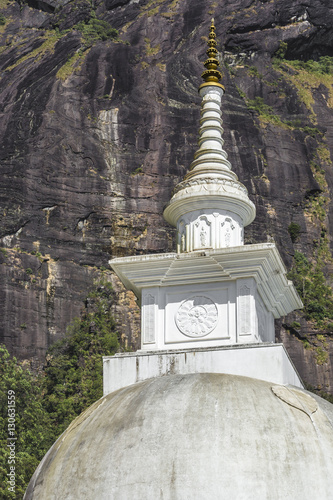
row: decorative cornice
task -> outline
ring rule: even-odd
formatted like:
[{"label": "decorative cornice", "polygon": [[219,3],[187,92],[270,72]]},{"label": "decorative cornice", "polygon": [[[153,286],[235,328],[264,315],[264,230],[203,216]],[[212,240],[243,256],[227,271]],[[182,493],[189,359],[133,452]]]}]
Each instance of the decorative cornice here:
[{"label": "decorative cornice", "polygon": [[248,197],[247,192],[242,189],[242,184],[232,181],[223,183],[224,179],[211,181],[210,183],[206,183],[204,178],[199,178],[186,185],[184,184],[180,187],[179,191],[174,194],[169,203],[165,206],[164,213],[164,217],[171,225],[176,226],[183,215],[197,212],[199,209],[203,214],[205,210],[211,210],[227,212],[241,218],[243,226],[247,226],[254,220],[256,211],[253,203]]},{"label": "decorative cornice", "polygon": [[[273,243],[262,243],[215,250],[208,250],[179,254],[174,253],[116,258],[108,262],[115,271],[126,287],[131,289],[139,298],[143,287],[168,286],[182,284],[192,285],[192,284],[220,282],[251,277],[255,279],[260,295],[268,310],[277,318],[284,316],[292,311],[304,307],[292,283],[286,276],[286,269],[277,249]],[[190,267],[192,272],[187,272]]]},{"label": "decorative cornice", "polygon": [[246,187],[242,184],[238,182],[226,179],[218,179],[214,177],[205,177],[201,178],[193,179],[189,180],[185,180],[178,184],[173,190],[172,195],[173,196],[180,191],[189,188],[193,186],[214,185],[217,191],[225,192],[227,191],[226,187],[231,187],[232,189],[237,190],[241,192],[246,195],[248,194]]}]

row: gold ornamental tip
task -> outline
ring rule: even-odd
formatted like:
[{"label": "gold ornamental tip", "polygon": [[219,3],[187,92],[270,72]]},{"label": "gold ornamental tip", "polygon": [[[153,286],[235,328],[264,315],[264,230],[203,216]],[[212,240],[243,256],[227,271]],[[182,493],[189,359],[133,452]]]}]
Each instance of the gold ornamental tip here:
[{"label": "gold ornamental tip", "polygon": [[206,70],[202,74],[202,78],[204,79],[204,83],[200,85],[199,90],[203,87],[210,85],[213,85],[221,87],[224,89],[223,85],[218,81],[221,80],[222,76],[221,72],[217,69],[219,64],[217,57],[218,52],[216,48],[217,43],[215,39],[216,39],[214,20],[212,18],[209,34],[208,44],[208,48],[206,52],[208,57],[204,63]]}]

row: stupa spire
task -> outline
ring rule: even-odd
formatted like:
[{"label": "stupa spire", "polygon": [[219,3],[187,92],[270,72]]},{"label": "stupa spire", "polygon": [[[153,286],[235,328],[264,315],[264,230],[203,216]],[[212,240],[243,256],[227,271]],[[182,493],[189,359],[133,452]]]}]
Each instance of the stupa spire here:
[{"label": "stupa spire", "polygon": [[[130,373],[139,380],[162,375],[172,366],[182,374],[197,370],[211,372],[213,367],[224,371],[228,364],[238,375],[253,376],[252,365],[259,366],[255,378],[267,377],[277,358],[261,349],[251,358],[242,350],[229,350],[222,359],[220,351],[233,344],[274,343],[274,319],[285,315],[302,305],[292,284],[286,280],[286,271],[275,245],[271,243],[244,246],[244,227],[252,222],[255,216],[255,208],[248,196],[246,188],[239,182],[223,149],[221,101],[224,91],[219,78],[214,22],[211,23],[208,44],[208,58],[205,63],[204,81],[198,89],[202,100],[198,147],[185,179],[177,185],[164,212],[165,219],[177,228],[177,253],[132,256],[112,259],[110,264],[125,285],[135,293],[140,301],[142,322],[141,347],[149,355],[142,361],[134,357],[128,366],[126,359],[120,360],[118,373],[109,372],[114,391],[122,386],[117,385],[116,377],[121,384],[125,373]],[[166,349],[166,363],[158,356],[151,358],[149,351],[160,351]],[[287,380],[294,384],[292,377],[293,371],[281,360],[278,365],[288,372]],[[186,348],[190,348],[194,351],[182,357]],[[135,383],[131,377],[128,383]]]},{"label": "stupa spire", "polygon": [[206,70],[201,75],[205,82],[199,87],[201,88],[205,86],[206,84],[211,85],[215,85],[220,86],[224,89],[223,85],[219,84],[219,80],[221,80],[222,76],[221,72],[217,69],[219,64],[217,57],[218,52],[216,46],[217,46],[215,30],[214,19],[212,19],[210,29],[208,43],[208,50],[206,51],[208,58],[204,63]]},{"label": "stupa spire", "polygon": [[206,69],[202,75],[204,81],[199,88],[199,93],[202,98],[198,148],[189,169],[183,181],[174,188],[173,195],[164,212],[164,217],[169,223],[177,228],[177,249],[179,253],[211,248],[216,249],[232,246],[243,245],[244,239],[243,228],[252,222],[255,216],[255,207],[248,197],[246,188],[239,182],[236,174],[232,171],[232,167],[223,148],[223,136],[221,105],[221,100],[224,93],[224,87],[219,81],[222,77],[221,72],[217,69],[219,65],[214,20],[212,20],[209,33],[207,54],[208,58],[204,64]]}]

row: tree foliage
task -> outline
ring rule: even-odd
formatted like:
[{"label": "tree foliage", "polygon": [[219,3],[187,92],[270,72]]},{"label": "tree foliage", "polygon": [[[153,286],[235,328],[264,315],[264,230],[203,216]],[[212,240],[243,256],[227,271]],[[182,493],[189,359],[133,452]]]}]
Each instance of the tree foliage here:
[{"label": "tree foliage", "polygon": [[85,46],[90,46],[99,40],[104,41],[109,39],[113,40],[117,39],[119,34],[117,29],[111,27],[108,22],[92,17],[86,22],[82,21],[75,26],[74,28],[81,32],[85,42]]},{"label": "tree foliage", "polygon": [[111,311],[111,304],[113,293],[111,285],[105,282],[100,284],[87,298],[85,312],[80,319],[75,319],[68,329],[65,338],[58,342],[50,349],[45,369],[45,376],[43,380],[44,398],[44,404],[54,423],[61,432],[65,430],[71,421],[85,409],[102,396],[102,356],[114,354],[119,349],[119,344],[114,320]]},{"label": "tree foliage", "polygon": [[[8,352],[4,346],[0,346],[0,432],[1,438],[0,443],[0,498],[16,498],[21,499],[25,490],[27,483],[41,459],[54,440],[54,435],[50,418],[42,405],[42,393],[39,377],[32,374],[29,370],[25,370],[15,358],[11,358]],[[8,490],[9,454],[8,425],[8,391],[14,391],[15,397],[15,429],[14,433],[16,438],[15,445],[15,474],[16,484],[15,493]]]},{"label": "tree foliage", "polygon": [[[65,337],[54,345],[49,351],[43,373],[35,374],[24,368],[15,358],[11,358],[5,347],[0,345],[0,498],[21,499],[29,481],[39,462],[55,440],[67,427],[71,421],[94,402],[102,396],[102,356],[114,354],[119,348],[118,338],[111,310],[113,298],[113,293],[110,283],[100,282],[87,297],[85,308],[80,319],[75,319],[68,328]],[[15,391],[15,430],[17,438],[15,447],[16,457],[15,469],[16,479],[15,494],[8,490],[9,453],[8,442],[8,402],[7,397],[8,391]]]},{"label": "tree foliage", "polygon": [[279,59],[284,59],[288,48],[288,44],[286,42],[282,42],[281,40],[278,50],[275,53],[275,57]]},{"label": "tree foliage", "polygon": [[297,241],[301,231],[301,228],[299,224],[293,222],[292,221],[288,227],[288,232],[290,236],[293,243]]},{"label": "tree foliage", "polygon": [[313,320],[318,327],[324,327],[327,322],[333,320],[333,295],[331,287],[327,285],[326,280],[321,268],[320,262],[313,266],[306,257],[300,252],[296,251],[294,258],[294,265],[288,276],[293,282],[304,304],[304,311],[308,320]]},{"label": "tree foliage", "polygon": [[327,56],[321,56],[318,61],[310,59],[308,61],[304,61],[296,60],[292,61],[293,66],[297,69],[303,69],[311,73],[315,73],[331,75],[333,74],[333,57]]},{"label": "tree foliage", "polygon": [[308,59],[307,61],[303,61],[298,59],[287,59],[285,58],[288,48],[288,44],[285,42],[281,42],[278,49],[275,53],[275,62],[277,63],[280,61],[285,61],[291,64],[296,69],[302,69],[308,72],[312,73],[316,73],[324,75],[333,75],[333,57],[329,56],[319,56],[318,60]]}]

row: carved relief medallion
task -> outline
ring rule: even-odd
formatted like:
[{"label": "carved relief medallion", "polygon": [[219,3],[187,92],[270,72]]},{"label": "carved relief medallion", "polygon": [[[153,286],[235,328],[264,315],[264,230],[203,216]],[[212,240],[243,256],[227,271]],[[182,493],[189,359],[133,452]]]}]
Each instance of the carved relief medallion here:
[{"label": "carved relief medallion", "polygon": [[199,338],[208,335],[216,326],[218,318],[218,311],[214,302],[206,296],[194,296],[182,302],[176,314],[175,322],[178,328],[184,335],[194,338]]}]

